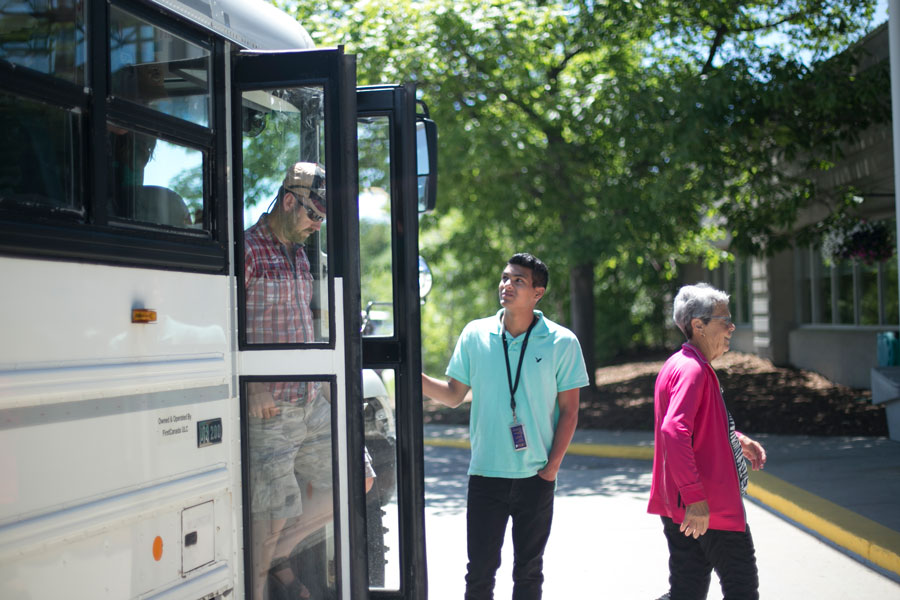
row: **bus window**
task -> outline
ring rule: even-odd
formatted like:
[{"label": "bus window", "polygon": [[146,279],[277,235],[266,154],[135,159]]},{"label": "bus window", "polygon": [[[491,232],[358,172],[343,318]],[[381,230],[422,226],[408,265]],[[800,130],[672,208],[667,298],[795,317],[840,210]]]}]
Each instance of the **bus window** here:
[{"label": "bus window", "polygon": [[58,0],[54,2],[37,2],[22,0],[13,0],[8,2],[3,2],[0,23],[0,59],[77,84],[84,84],[85,42],[85,4],[83,0]]},{"label": "bus window", "polygon": [[58,214],[68,212],[76,216],[83,215],[82,187],[80,183],[80,149],[82,141],[81,121],[75,112],[22,98],[12,94],[0,92],[0,128],[4,133],[5,141],[0,147],[0,206],[30,209],[52,209]]},{"label": "bus window", "polygon": [[329,341],[327,254],[327,217],[328,192],[325,187],[324,136],[324,91],[320,86],[248,91],[243,94],[243,110],[256,115],[250,120],[257,124],[243,137],[242,168],[243,179],[246,315],[245,333],[247,344],[305,344]]},{"label": "bus window", "polygon": [[393,263],[391,235],[390,121],[387,116],[363,117],[358,120],[357,133],[359,160],[359,201],[361,265],[361,290],[363,306],[363,335],[371,337],[394,337],[393,296]]},{"label": "bus window", "polygon": [[[203,227],[203,172],[204,152],[110,124],[108,128],[110,157],[108,161],[110,201],[109,218],[119,218],[146,223],[199,229]],[[177,192],[175,188],[190,195],[187,199]]]},{"label": "bus window", "polygon": [[205,127],[209,126],[210,86],[210,52],[169,32],[115,7],[110,7],[110,52],[111,94],[138,103],[164,113]]}]

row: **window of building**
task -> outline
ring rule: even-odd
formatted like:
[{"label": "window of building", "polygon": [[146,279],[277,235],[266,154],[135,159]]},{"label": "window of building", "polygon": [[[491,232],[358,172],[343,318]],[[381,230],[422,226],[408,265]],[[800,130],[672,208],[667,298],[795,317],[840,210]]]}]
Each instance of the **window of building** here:
[{"label": "window of building", "polygon": [[750,324],[752,317],[751,258],[735,257],[734,262],[727,262],[713,271],[711,275],[711,285],[726,292],[730,295],[730,308],[734,322],[738,324]]},{"label": "window of building", "polygon": [[797,272],[797,317],[799,322],[805,324],[860,325],[876,326],[898,324],[897,260],[891,259],[870,265],[852,261],[829,265],[824,264],[819,248],[815,247],[795,248],[795,257]]}]

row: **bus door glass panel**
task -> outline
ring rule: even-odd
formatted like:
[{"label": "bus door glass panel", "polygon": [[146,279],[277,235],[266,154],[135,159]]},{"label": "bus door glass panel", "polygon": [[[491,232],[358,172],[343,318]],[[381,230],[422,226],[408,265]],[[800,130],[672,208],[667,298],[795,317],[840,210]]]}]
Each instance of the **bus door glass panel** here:
[{"label": "bus door glass panel", "polygon": [[251,599],[288,598],[327,598],[335,593],[333,523],[333,493],[331,415],[332,382],[320,380],[286,379],[285,380],[245,381],[242,395],[246,432],[247,479],[249,510],[250,563],[245,571]]},{"label": "bus door glass panel", "polygon": [[[394,337],[393,263],[391,199],[390,120],[387,116],[358,118],[357,134],[358,146],[361,291],[363,309],[363,337]],[[365,441],[375,474],[374,484],[367,494],[367,516],[369,583],[370,588],[398,590],[400,586],[399,537],[399,514],[397,500],[397,458],[395,402],[396,371],[392,369],[366,369],[363,374],[364,401],[363,406]]]},{"label": "bus door glass panel", "polygon": [[390,123],[388,116],[362,118],[358,120],[359,210],[361,278],[361,290],[363,309],[363,337],[394,337],[393,294],[393,261],[391,235]]},{"label": "bus door glass panel", "polygon": [[[324,117],[324,90],[320,86],[245,91],[242,95],[242,158],[244,334],[247,346],[293,349],[306,344],[321,344],[329,340],[326,216],[329,193],[325,186]],[[270,597],[306,597],[330,597],[336,590],[333,517],[334,495],[332,472],[332,383],[312,378],[250,381],[243,391],[243,417],[246,424],[249,489],[249,524],[248,586],[254,598],[262,598],[262,589],[284,590],[284,596],[270,592]]]},{"label": "bus door glass panel", "polygon": [[110,7],[110,94],[204,127],[209,127],[210,99],[210,51],[115,7]]},{"label": "bus door glass panel", "polygon": [[8,92],[0,92],[0,127],[5,139],[0,146],[0,208],[50,209],[60,216],[83,217],[83,201],[80,177],[81,169],[82,122],[77,112],[26,99]]},{"label": "bus door glass panel", "polygon": [[363,376],[364,400],[363,404],[365,447],[375,478],[367,482],[366,518],[369,587],[373,589],[400,590],[400,532],[397,485],[398,481],[397,464],[396,387],[396,369],[365,369]]},{"label": "bus door glass panel", "polygon": [[[324,93],[321,87],[295,88],[246,91],[242,96],[244,129],[243,144],[243,197],[245,236],[245,282],[247,293],[246,340],[248,344],[298,344],[324,342],[329,339],[326,217],[327,193],[324,181],[326,165],[324,159]],[[290,169],[289,189],[282,188]]]},{"label": "bus door glass panel", "polygon": [[108,123],[109,210],[110,217],[149,224],[200,230],[204,228],[203,212],[205,152],[165,140],[153,135],[141,133],[114,123]]},{"label": "bus door glass panel", "polygon": [[63,0],[36,2],[32,0],[10,0],[0,3],[0,60],[6,60],[16,65],[59,78],[72,83],[82,85],[85,81],[85,0]]}]

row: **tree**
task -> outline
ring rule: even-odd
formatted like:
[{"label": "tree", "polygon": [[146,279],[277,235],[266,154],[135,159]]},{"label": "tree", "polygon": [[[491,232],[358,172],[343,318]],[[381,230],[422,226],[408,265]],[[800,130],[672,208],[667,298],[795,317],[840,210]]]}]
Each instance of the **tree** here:
[{"label": "tree", "polygon": [[[815,71],[803,66],[801,51],[817,59],[844,47],[862,32],[875,0],[635,1],[475,0],[464,5],[447,0],[328,2],[301,6],[286,2],[321,45],[342,43],[357,54],[360,81],[415,80],[440,126],[441,168],[440,214],[423,219],[423,245],[440,242],[430,249],[437,264],[453,265],[453,289],[448,291],[446,306],[457,327],[496,301],[472,301],[496,284],[498,266],[515,251],[528,250],[543,258],[551,268],[551,289],[543,308],[565,323],[564,309],[572,309],[570,321],[592,366],[596,328],[602,339],[625,343],[629,335],[601,337],[616,328],[634,333],[646,317],[659,318],[661,299],[672,286],[678,263],[700,257],[713,264],[724,255],[713,243],[730,233],[736,244],[756,249],[770,243],[809,194],[783,166],[791,159],[829,139],[822,125],[850,105],[854,111],[866,100],[835,95],[829,104],[808,95]],[[596,294],[601,291],[619,300],[614,315],[601,314],[594,324]],[[790,36],[791,46],[761,45],[762,39],[775,31]]]}]

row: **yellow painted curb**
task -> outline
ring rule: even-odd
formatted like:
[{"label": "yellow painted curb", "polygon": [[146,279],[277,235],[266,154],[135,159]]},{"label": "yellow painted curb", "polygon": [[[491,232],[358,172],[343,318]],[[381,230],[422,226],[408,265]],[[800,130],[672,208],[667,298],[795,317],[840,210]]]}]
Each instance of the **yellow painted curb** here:
[{"label": "yellow painted curb", "polygon": [[748,494],[773,509],[838,545],[891,572],[900,575],[900,533],[886,527],[765,472],[756,471],[751,474]]},{"label": "yellow painted curb", "polygon": [[[653,447],[599,444],[571,443],[566,454],[607,458],[616,458],[646,460],[653,460]],[[465,439],[439,438],[424,438],[424,445],[465,449],[470,449],[470,442]]]},{"label": "yellow painted curb", "polygon": [[571,443],[567,451],[567,454],[608,458],[616,458],[646,460],[653,460],[653,446],[634,446],[578,443]]},{"label": "yellow painted curb", "polygon": [[470,449],[470,442],[466,439],[440,438],[425,438],[423,443],[425,445],[441,447],[447,447],[461,449]]}]

